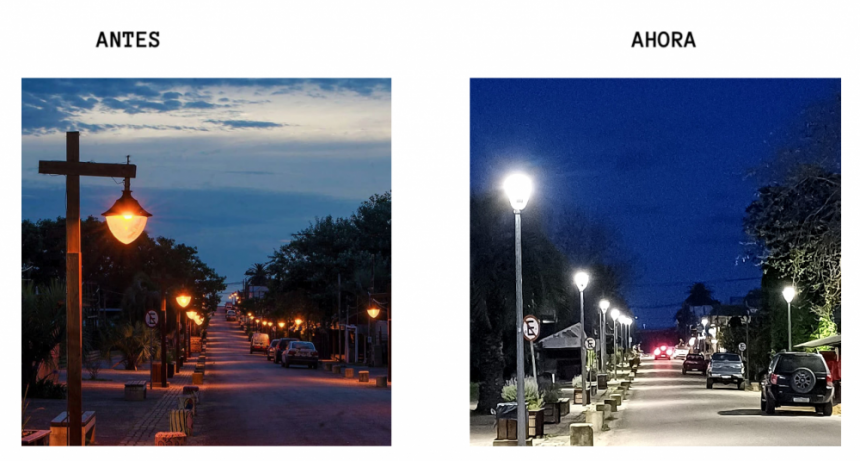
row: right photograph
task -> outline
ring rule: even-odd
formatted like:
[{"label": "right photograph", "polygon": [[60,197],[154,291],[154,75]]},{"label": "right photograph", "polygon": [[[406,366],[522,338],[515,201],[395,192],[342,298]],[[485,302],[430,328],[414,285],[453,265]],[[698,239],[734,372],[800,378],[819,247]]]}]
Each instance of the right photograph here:
[{"label": "right photograph", "polygon": [[472,79],[470,85],[470,445],[476,446],[841,446],[841,79]]}]

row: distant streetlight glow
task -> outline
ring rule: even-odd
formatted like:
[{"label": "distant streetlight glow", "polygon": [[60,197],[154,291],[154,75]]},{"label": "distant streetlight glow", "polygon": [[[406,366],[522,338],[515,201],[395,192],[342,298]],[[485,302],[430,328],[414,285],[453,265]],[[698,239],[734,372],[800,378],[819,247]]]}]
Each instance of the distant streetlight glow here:
[{"label": "distant streetlight glow", "polygon": [[794,299],[796,292],[795,288],[792,286],[788,286],[784,288],[782,293],[787,303],[787,320],[788,346],[788,350],[791,351],[792,349],[792,339],[791,316],[791,301]]},{"label": "distant streetlight glow", "polygon": [[180,294],[180,295],[176,297],[176,301],[179,306],[183,308],[187,307],[189,304],[191,300],[191,296],[190,296],[186,294]]},{"label": "distant streetlight glow", "polygon": [[372,318],[377,318],[377,317],[381,311],[379,307],[375,305],[371,305],[367,310],[368,315]]}]

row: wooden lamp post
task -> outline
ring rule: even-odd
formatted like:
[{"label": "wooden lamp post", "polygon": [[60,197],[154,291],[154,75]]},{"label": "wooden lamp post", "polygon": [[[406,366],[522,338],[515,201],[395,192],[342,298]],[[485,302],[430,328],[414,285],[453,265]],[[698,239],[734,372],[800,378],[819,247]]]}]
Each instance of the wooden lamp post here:
[{"label": "wooden lamp post", "polygon": [[40,161],[38,172],[44,174],[66,176],[66,249],[67,379],[67,407],[69,446],[82,446],[82,296],[82,271],[80,233],[80,176],[124,178],[125,189],[122,196],[104,215],[112,234],[124,244],[132,243],[142,232],[150,215],[131,196],[130,179],[136,177],[136,166],[131,164],[115,164],[80,162],[79,132],[66,132],[66,161]]}]

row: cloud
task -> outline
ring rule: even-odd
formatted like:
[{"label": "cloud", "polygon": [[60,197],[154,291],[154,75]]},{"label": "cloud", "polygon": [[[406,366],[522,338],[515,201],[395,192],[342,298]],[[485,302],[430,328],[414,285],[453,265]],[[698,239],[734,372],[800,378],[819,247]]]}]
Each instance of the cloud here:
[{"label": "cloud", "polygon": [[189,102],[184,104],[184,107],[188,108],[203,109],[207,109],[217,107],[215,104],[213,104],[203,101],[192,101],[194,102]]},{"label": "cloud", "polygon": [[286,124],[280,124],[272,122],[259,121],[241,120],[206,120],[206,122],[210,123],[238,129],[245,128],[274,128],[278,127],[291,126]]}]

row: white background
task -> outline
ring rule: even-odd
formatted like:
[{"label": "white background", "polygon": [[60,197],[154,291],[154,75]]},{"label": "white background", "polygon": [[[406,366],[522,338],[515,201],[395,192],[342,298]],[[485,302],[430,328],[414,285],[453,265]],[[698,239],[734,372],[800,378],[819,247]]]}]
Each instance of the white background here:
[{"label": "white background", "polygon": [[[394,237],[393,423],[391,448],[291,448],[285,449],[205,448],[181,451],[180,456],[232,459],[261,456],[309,459],[359,457],[377,460],[484,457],[522,459],[520,450],[468,448],[469,230],[469,77],[842,77],[844,174],[852,178],[856,167],[858,112],[858,9],[852,2],[742,1],[622,1],[597,6],[575,1],[438,1],[421,3],[404,1],[253,2],[249,1],[115,1],[104,2],[39,1],[25,6],[4,2],[0,16],[2,47],[0,91],[0,160],[2,164],[2,277],[7,295],[2,416],[4,445],[17,446],[16,431],[20,424],[19,361],[21,77],[392,77]],[[848,382],[856,381],[853,334],[857,296],[851,287],[857,273],[856,244],[850,229],[844,245],[846,286],[844,296],[847,351],[844,370]],[[635,31],[694,31],[697,49],[631,49],[632,37]],[[160,31],[160,47],[153,49],[95,49],[99,31]],[[711,450],[625,449],[557,452],[550,456],[594,456],[697,457]],[[801,456],[846,458],[857,442],[852,437],[852,388],[845,395],[848,412],[842,450],[806,450]],[[85,459],[111,458],[150,459],[151,449],[102,448],[87,451]],[[848,230],[856,219],[854,205],[858,187],[849,179],[845,184],[845,217]],[[16,449],[11,456],[54,459],[65,451]],[[754,453],[719,449],[720,457],[775,456],[764,448]]]}]

